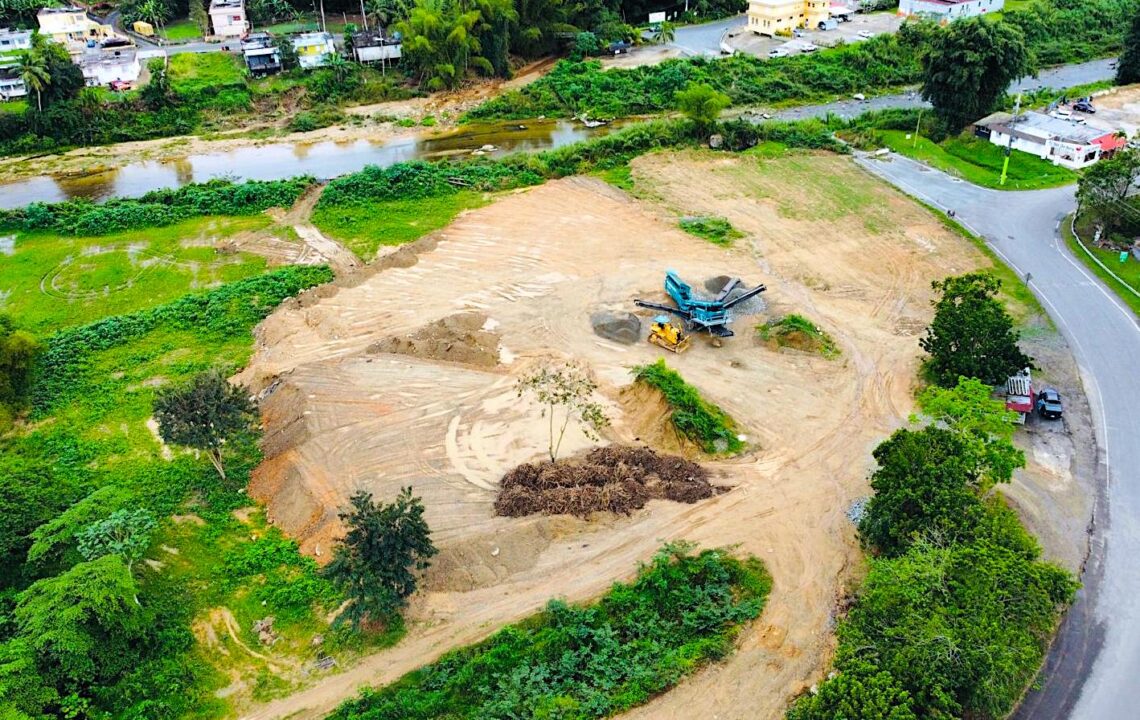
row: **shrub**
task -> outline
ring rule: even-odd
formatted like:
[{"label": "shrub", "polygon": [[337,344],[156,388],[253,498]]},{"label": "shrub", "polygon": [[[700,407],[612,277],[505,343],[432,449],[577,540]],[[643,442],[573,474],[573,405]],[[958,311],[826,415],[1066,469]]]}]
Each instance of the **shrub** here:
[{"label": "shrub", "polygon": [[727,219],[720,217],[704,216],[700,217],[690,217],[682,218],[679,222],[679,227],[689,233],[707,240],[714,244],[726,247],[731,246],[735,240],[744,237],[744,233],[732,227]]},{"label": "shrub", "polygon": [[686,383],[677,372],[667,367],[662,358],[651,364],[634,367],[633,373],[636,380],[660,391],[664,396],[671,409],[671,422],[680,433],[697,443],[708,454],[730,454],[740,452],[746,444],[738,437],[735,422],[720,408],[704,399],[696,388]]},{"label": "shrub", "polygon": [[787,347],[808,352],[818,353],[829,359],[837,358],[840,352],[832,337],[808,319],[798,314],[790,314],[778,320],[769,321],[757,327],[757,333],[762,340],[770,342],[779,347]]}]

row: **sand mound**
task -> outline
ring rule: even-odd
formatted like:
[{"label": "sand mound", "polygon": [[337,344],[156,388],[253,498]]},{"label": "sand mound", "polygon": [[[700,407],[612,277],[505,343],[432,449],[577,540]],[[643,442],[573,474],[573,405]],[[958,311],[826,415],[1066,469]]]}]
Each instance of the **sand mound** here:
[{"label": "sand mound", "polygon": [[487,316],[480,313],[462,313],[446,317],[424,326],[412,334],[386,338],[368,347],[366,351],[372,354],[385,353],[404,354],[426,359],[448,361],[483,367],[493,367],[499,363],[499,335],[487,329]]},{"label": "sand mound", "polygon": [[653,449],[610,446],[592,449],[585,456],[545,463],[520,465],[503,477],[500,493],[495,502],[496,514],[515,517],[538,513],[553,515],[568,514],[585,517],[597,510],[626,514],[643,507],[651,499],[659,498],[685,503],[693,503],[712,496],[715,490],[708,479],[708,473],[702,466],[680,457],[656,453]]},{"label": "sand mound", "polygon": [[591,314],[590,321],[595,333],[601,337],[624,344],[633,344],[641,338],[641,321],[636,315],[626,312],[599,311]]}]

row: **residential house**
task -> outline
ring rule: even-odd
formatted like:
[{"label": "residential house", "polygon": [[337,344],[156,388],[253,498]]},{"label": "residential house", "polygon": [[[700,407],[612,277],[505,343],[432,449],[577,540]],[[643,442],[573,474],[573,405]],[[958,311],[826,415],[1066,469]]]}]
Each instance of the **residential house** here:
[{"label": "residential house", "polygon": [[916,16],[922,18],[934,20],[942,24],[955,20],[1001,11],[1004,6],[1004,0],[900,0],[897,13],[902,16]]},{"label": "residential house", "polygon": [[54,41],[68,47],[70,52],[76,52],[84,46],[98,43],[105,40],[118,37],[111,25],[101,23],[91,18],[84,9],[73,7],[42,8],[37,14],[40,32]]},{"label": "residential house", "polygon": [[95,48],[80,55],[76,61],[88,86],[106,86],[116,81],[132,83],[136,82],[141,72],[141,65],[138,51],[132,47]]},{"label": "residential house", "polygon": [[244,0],[211,0],[208,12],[210,17],[210,24],[213,36],[224,39],[231,38],[240,38],[248,33],[250,26],[247,20],[244,4]]},{"label": "residential house", "polygon": [[278,72],[282,69],[280,52],[276,45],[273,37],[265,32],[252,33],[241,41],[241,45],[244,61],[251,74],[256,75],[265,75]]},{"label": "residential house", "polygon": [[0,56],[13,52],[27,50],[32,47],[32,30],[14,30],[6,28],[0,28]]},{"label": "residential house", "polygon": [[1093,164],[1103,157],[1108,157],[1127,142],[1113,133],[1065,119],[1055,117],[1032,111],[1028,111],[1016,116],[1002,112],[992,114],[975,123],[975,134],[989,139],[993,144],[1029,153],[1058,165],[1073,169],[1080,169]]},{"label": "residential house", "polygon": [[0,67],[0,101],[6,101],[25,97],[28,93],[24,82],[12,67]]},{"label": "residential house", "polygon": [[328,59],[336,53],[333,37],[329,32],[310,32],[293,35],[291,41],[298,58],[298,62],[301,68],[308,69],[320,67],[326,64]]},{"label": "residential house", "polygon": [[756,34],[769,36],[782,35],[790,35],[795,28],[816,28],[822,22],[831,18],[831,0],[749,0],[747,28]]},{"label": "residential house", "polygon": [[401,43],[399,39],[387,36],[381,29],[353,33],[351,37],[354,57],[359,63],[382,62],[386,63],[398,60],[401,56]]}]

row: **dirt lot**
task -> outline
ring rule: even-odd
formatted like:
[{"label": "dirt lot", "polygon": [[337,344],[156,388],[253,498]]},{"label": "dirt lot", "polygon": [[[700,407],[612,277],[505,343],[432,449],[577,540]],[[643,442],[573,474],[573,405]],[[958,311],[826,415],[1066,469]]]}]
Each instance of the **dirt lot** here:
[{"label": "dirt lot", "polygon": [[1113,132],[1120,130],[1125,131],[1130,138],[1140,137],[1140,84],[1120,87],[1114,87],[1096,95],[1093,100],[1098,113],[1087,117],[1088,124]]},{"label": "dirt lot", "polygon": [[[871,448],[909,416],[919,355],[917,336],[930,317],[931,280],[989,263],[974,248],[912,203],[840,157],[795,155],[773,159],[694,153],[646,155],[633,163],[639,201],[594,180],[576,177],[515,193],[463,216],[442,232],[278,310],[259,329],[256,357],[241,378],[256,388],[273,388],[263,406],[267,457],[250,487],[272,520],[323,560],[338,529],[335,512],[357,488],[387,499],[407,484],[423,497],[441,554],[412,610],[409,636],[400,644],[293,696],[249,710],[244,718],[318,717],[365,683],[382,683],[536,610],[551,596],[583,601],[625,576],[666,540],[682,538],[708,545],[734,545],[765,560],[776,582],[767,609],[742,635],[738,653],[629,715],[638,718],[778,718],[791,697],[817,679],[829,653],[836,603],[862,562],[845,510],[866,492]],[[518,463],[540,458],[547,442],[538,407],[516,398],[515,377],[546,358],[571,358],[591,366],[614,421],[606,439],[631,443],[663,439],[661,406],[629,397],[629,366],[653,360],[664,352],[644,342],[624,346],[593,335],[588,317],[599,310],[631,310],[634,297],[658,297],[667,266],[699,286],[709,277],[731,275],[766,284],[769,313],[804,313],[835,338],[843,354],[836,360],[770,349],[756,341],[750,328],[768,315],[735,317],[736,336],[717,349],[702,341],[667,362],[738,420],[754,449],[739,458],[709,463],[714,483],[733,489],[692,506],[656,501],[629,517],[511,519],[493,516],[497,480]],[[425,327],[448,328],[447,317],[476,311],[486,317],[476,337],[481,359],[496,334],[499,364],[492,366],[379,351],[421,345]],[[720,214],[748,236],[728,251],[677,230],[678,214]],[[1073,490],[1066,463],[1049,460],[1050,489]],[[590,444],[580,433],[563,443],[567,455]],[[1043,488],[1025,474],[1027,503]],[[1054,438],[1063,454],[1067,435]],[[414,334],[418,343],[392,341]]]}]

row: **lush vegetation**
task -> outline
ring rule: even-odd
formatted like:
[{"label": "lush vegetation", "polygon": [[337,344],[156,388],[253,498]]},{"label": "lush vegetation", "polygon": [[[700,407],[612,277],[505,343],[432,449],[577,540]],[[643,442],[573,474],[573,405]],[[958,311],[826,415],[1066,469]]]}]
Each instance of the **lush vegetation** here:
[{"label": "lush vegetation", "polygon": [[15,413],[23,407],[29,383],[34,358],[41,349],[38,340],[27,331],[16,329],[10,317],[5,314],[0,314],[0,432],[4,431]]},{"label": "lush vegetation", "polygon": [[1117,65],[1116,83],[1122,85],[1140,82],[1140,11],[1133,16],[1128,34],[1124,43],[1124,48]]},{"label": "lush vegetation", "polygon": [[[800,698],[787,713],[788,720],[833,720],[844,716],[864,720],[915,720],[919,718],[1003,718],[1009,713],[1038,669],[1063,607],[1071,601],[1078,585],[1065,570],[1040,560],[1041,549],[998,495],[988,493],[994,483],[1008,482],[1014,469],[1024,465],[1024,455],[1012,446],[1013,422],[1000,401],[991,398],[989,385],[979,379],[961,377],[948,388],[929,387],[918,398],[923,411],[938,424],[900,429],[873,451],[878,465],[870,480],[874,492],[859,522],[860,539],[872,556],[870,571],[856,595],[851,610],[839,623],[835,671],[815,691]],[[967,285],[981,302],[992,302],[993,284],[969,275],[935,284],[949,295]],[[1001,325],[977,327],[974,332],[1002,345],[1008,338]],[[971,356],[971,347],[954,350]]]},{"label": "lush vegetation", "polygon": [[772,320],[757,326],[757,332],[761,340],[772,343],[777,347],[787,347],[811,353],[817,353],[828,359],[833,359],[839,356],[840,350],[831,336],[811,321],[799,314],[790,314],[776,320]]},{"label": "lush vegetation", "polygon": [[1078,205],[1084,219],[1097,225],[1101,229],[1104,242],[1120,249],[1130,249],[1133,238],[1140,230],[1140,205],[1132,195],[1133,186],[1140,180],[1140,150],[1127,149],[1086,169],[1079,180],[1077,193]]},{"label": "lush vegetation", "polygon": [[709,241],[714,244],[726,247],[731,246],[735,240],[744,237],[744,233],[734,228],[727,219],[720,217],[699,216],[682,218],[679,222],[679,227],[686,232]]},{"label": "lush vegetation", "polygon": [[138,198],[114,198],[99,204],[84,200],[74,200],[55,204],[35,203],[13,210],[0,210],[0,229],[31,231],[47,230],[62,234],[91,236],[169,225],[189,218],[207,215],[256,215],[271,207],[290,207],[312,183],[312,178],[299,177],[281,181],[251,181],[236,183],[219,179],[200,184],[187,185],[177,189],[164,189],[152,191]]},{"label": "lush vegetation", "polygon": [[552,600],[544,612],[501,630],[482,643],[455,651],[381,689],[364,691],[359,699],[343,705],[330,717],[334,720],[360,720],[511,717],[604,718],[643,703],[702,666],[729,655],[740,626],[759,615],[771,586],[769,577],[757,558],[738,560],[722,550],[707,550],[695,555],[684,545],[669,545],[639,571],[633,583],[619,583],[595,603],[580,607]]},{"label": "lush vegetation", "polygon": [[1013,328],[1013,320],[996,296],[1001,287],[1001,281],[989,273],[974,272],[933,282],[933,287],[941,296],[934,302],[935,316],[920,344],[929,356],[924,368],[932,380],[946,388],[955,385],[960,377],[974,377],[993,385],[1003,382],[1011,375],[1032,365],[1032,360],[1018,348],[1019,332]]},{"label": "lush vegetation", "polygon": [[[1070,249],[1091,271],[1102,279],[1106,285],[1114,290],[1125,304],[1129,306],[1136,314],[1140,314],[1140,273],[1140,261],[1130,256],[1124,263],[1120,262],[1120,251],[1104,249],[1089,245],[1094,234],[1090,223],[1082,223],[1078,217],[1077,227],[1082,243],[1074,236],[1068,220],[1063,221],[1061,230]],[[1089,253],[1111,270],[1118,278],[1113,277],[1089,257]]]},{"label": "lush vegetation", "polygon": [[745,444],[738,436],[738,429],[732,418],[720,408],[702,397],[696,388],[684,381],[680,374],[666,366],[663,358],[653,363],[634,367],[633,373],[636,380],[661,392],[670,408],[670,421],[680,434],[696,443],[708,454],[726,454],[737,453],[744,449]]}]

